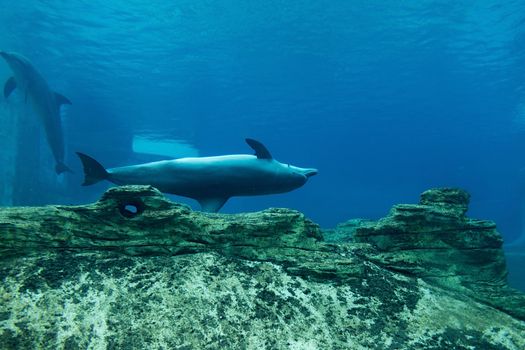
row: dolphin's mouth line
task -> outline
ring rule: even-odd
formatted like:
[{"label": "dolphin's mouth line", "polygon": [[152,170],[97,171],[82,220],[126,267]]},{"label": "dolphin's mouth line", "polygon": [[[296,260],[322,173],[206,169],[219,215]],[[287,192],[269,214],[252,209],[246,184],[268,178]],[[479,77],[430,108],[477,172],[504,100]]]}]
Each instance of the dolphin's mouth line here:
[{"label": "dolphin's mouth line", "polygon": [[318,174],[318,170],[316,169],[313,169],[309,170],[304,174],[306,177],[310,177]]}]

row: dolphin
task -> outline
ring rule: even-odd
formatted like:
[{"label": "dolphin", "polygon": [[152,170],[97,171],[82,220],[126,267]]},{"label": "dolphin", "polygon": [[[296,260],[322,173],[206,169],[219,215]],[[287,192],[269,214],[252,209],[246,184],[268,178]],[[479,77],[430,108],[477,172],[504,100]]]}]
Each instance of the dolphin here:
[{"label": "dolphin", "polygon": [[317,169],[309,168],[303,168],[281,163],[274,159],[263,144],[255,140],[247,138],[246,142],[255,151],[255,155],[240,154],[205,157],[197,157],[173,159],[115,168],[106,169],[94,159],[82,153],[77,152],[83,166],[85,178],[83,186],[91,185],[102,180],[107,180],[118,185],[134,184],[139,185],[151,185],[163,192],[191,198],[199,202],[203,211],[210,212],[218,212],[229,198],[235,196],[248,196],[283,193],[291,191],[300,187],[306,183],[309,177],[317,174]]},{"label": "dolphin", "polygon": [[4,85],[4,97],[7,98],[13,91],[17,87],[21,90],[26,102],[29,101],[35,111],[40,117],[45,129],[47,141],[50,147],[56,162],[55,169],[57,175],[66,171],[72,172],[64,163],[64,140],[60,115],[60,106],[64,104],[72,104],[66,97],[51,90],[46,81],[30,62],[30,61],[21,55],[16,53],[0,51],[0,56],[3,57],[13,72],[14,76],[10,77]]}]

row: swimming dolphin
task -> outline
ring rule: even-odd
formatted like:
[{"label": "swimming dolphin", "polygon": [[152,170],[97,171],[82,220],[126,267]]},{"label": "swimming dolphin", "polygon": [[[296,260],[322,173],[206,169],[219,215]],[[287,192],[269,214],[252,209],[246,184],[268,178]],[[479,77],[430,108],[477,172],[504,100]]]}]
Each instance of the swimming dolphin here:
[{"label": "swimming dolphin", "polygon": [[203,211],[212,212],[217,212],[230,197],[284,193],[298,188],[305,184],[308,178],[318,173],[314,168],[301,168],[281,163],[274,159],[264,145],[254,139],[246,139],[247,144],[255,150],[255,155],[228,155],[208,157],[184,158],[160,161],[136,165],[106,169],[94,159],[82,153],[76,152],[83,165],[85,177],[83,185],[87,186],[103,180],[108,180],[119,185],[131,184],[144,185],[151,185],[164,192],[187,197],[197,200],[200,204]]},{"label": "swimming dolphin", "polygon": [[29,101],[35,111],[40,117],[45,129],[47,141],[51,149],[56,162],[55,169],[57,174],[67,171],[71,171],[64,163],[64,140],[60,115],[60,106],[63,104],[72,104],[67,98],[51,90],[46,81],[42,76],[27,59],[19,54],[0,51],[0,55],[7,63],[15,75],[9,78],[5,84],[4,89],[4,97],[7,98],[17,86],[21,90],[26,102]]}]

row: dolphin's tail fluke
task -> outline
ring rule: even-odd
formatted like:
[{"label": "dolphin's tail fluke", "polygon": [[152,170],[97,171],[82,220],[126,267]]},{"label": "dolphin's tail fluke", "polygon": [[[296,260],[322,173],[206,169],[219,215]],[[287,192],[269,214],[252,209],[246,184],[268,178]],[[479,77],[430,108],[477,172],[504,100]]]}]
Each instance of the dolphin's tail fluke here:
[{"label": "dolphin's tail fluke", "polygon": [[91,185],[103,180],[108,179],[109,174],[103,166],[99,162],[92,158],[80,152],[76,152],[80,159],[82,163],[84,172],[84,181],[82,185],[85,186]]},{"label": "dolphin's tail fluke", "polygon": [[58,175],[62,174],[60,173],[68,172],[73,173],[73,171],[66,165],[62,162],[58,162],[55,166],[55,170]]}]

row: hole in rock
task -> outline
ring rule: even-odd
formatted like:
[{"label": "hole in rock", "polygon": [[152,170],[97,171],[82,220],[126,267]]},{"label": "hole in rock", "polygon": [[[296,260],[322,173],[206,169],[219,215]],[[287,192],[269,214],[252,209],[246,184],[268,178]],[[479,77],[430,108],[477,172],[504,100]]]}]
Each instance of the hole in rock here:
[{"label": "hole in rock", "polygon": [[132,214],[136,214],[138,212],[138,208],[136,206],[128,204],[124,208],[125,211],[130,213]]},{"label": "hole in rock", "polygon": [[127,218],[132,218],[137,216],[143,213],[145,208],[144,204],[141,200],[138,199],[134,200],[124,201],[120,203],[118,208],[121,215]]}]

